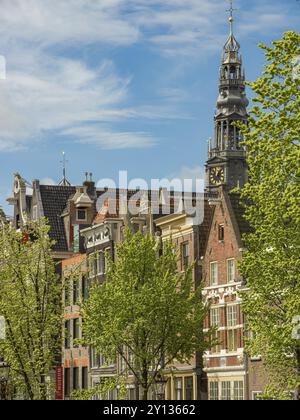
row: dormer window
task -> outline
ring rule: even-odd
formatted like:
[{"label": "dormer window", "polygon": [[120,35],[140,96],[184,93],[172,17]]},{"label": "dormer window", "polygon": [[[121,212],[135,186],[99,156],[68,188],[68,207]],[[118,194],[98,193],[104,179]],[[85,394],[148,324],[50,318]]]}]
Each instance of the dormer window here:
[{"label": "dormer window", "polygon": [[78,210],[77,208],[77,220],[80,221],[87,221],[87,211],[88,210],[84,209],[79,208]]}]

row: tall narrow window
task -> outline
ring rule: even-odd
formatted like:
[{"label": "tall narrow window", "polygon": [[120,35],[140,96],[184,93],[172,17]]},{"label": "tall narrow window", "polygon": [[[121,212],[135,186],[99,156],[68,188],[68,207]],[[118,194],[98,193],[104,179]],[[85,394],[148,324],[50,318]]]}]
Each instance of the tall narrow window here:
[{"label": "tall narrow window", "polygon": [[95,347],[91,347],[91,368],[98,368],[99,366],[99,360],[98,353],[99,353]]},{"label": "tall narrow window", "polygon": [[87,367],[83,367],[82,370],[82,389],[88,389],[88,369]]},{"label": "tall narrow window", "polygon": [[216,286],[218,283],[218,264],[217,262],[214,262],[210,263],[210,282],[211,286]]},{"label": "tall narrow window", "polygon": [[189,243],[186,243],[182,244],[182,270],[188,269],[187,268],[189,264],[190,251],[189,247]]},{"label": "tall narrow window", "polygon": [[79,369],[80,368],[77,367],[73,368],[73,388],[74,390],[78,390],[79,388]]},{"label": "tall narrow window", "polygon": [[222,224],[221,223],[218,227],[218,237],[219,241],[224,241],[225,236],[224,225]]},{"label": "tall narrow window", "polygon": [[79,303],[79,281],[77,278],[75,281],[74,279],[73,286],[73,305],[78,305]]},{"label": "tall narrow window", "polygon": [[175,399],[177,400],[181,400],[183,399],[182,378],[175,378]]},{"label": "tall narrow window", "polygon": [[[79,339],[80,337],[80,329],[79,320],[78,318],[73,320],[73,340]],[[75,342],[74,347],[77,347],[77,345]]]},{"label": "tall narrow window", "polygon": [[105,253],[102,251],[100,251],[98,255],[98,270],[97,270],[99,275],[101,275],[105,274]]},{"label": "tall narrow window", "polygon": [[227,342],[228,351],[230,352],[234,352],[237,350],[238,346],[238,329],[236,328],[237,324],[237,305],[231,305],[227,307]]},{"label": "tall narrow window", "polygon": [[185,400],[187,400],[189,401],[194,399],[193,390],[193,377],[186,377],[185,380]]},{"label": "tall narrow window", "polygon": [[219,383],[216,381],[212,381],[214,382],[210,382],[209,387],[209,400],[219,400]]},{"label": "tall narrow window", "polygon": [[71,302],[70,284],[70,281],[68,280],[66,280],[65,285],[65,307],[66,307],[70,306]]},{"label": "tall narrow window", "polygon": [[210,311],[211,326],[214,327],[219,327],[220,325],[220,312],[219,308],[212,308]]},{"label": "tall narrow window", "polygon": [[231,382],[229,381],[225,381],[221,382],[221,400],[231,400]]},{"label": "tall narrow window", "polygon": [[[220,326],[220,309],[218,308],[212,308],[210,311],[210,326],[213,327],[219,328]],[[219,353],[221,349],[220,336],[218,330],[215,330],[212,335],[213,345],[212,349],[211,347],[211,352],[214,353]]]},{"label": "tall narrow window", "polygon": [[70,347],[70,320],[67,320],[65,323],[65,349],[69,349]]},{"label": "tall narrow window", "polygon": [[243,381],[234,381],[234,400],[244,400],[244,385]]},{"label": "tall narrow window", "polygon": [[95,277],[97,274],[97,265],[98,253],[93,253],[89,255],[89,276],[91,277]]},{"label": "tall narrow window", "polygon": [[237,305],[229,305],[231,306],[227,306],[227,326],[230,327],[236,327],[237,323]]},{"label": "tall narrow window", "polygon": [[229,352],[235,352],[237,351],[238,343],[237,345],[238,338],[238,334],[237,336],[238,330],[234,329],[231,329],[227,331],[227,335],[228,349]]},{"label": "tall narrow window", "polygon": [[235,281],[235,261],[234,259],[231,259],[227,260],[227,282],[230,283],[231,283]]},{"label": "tall narrow window", "polygon": [[86,275],[83,275],[82,280],[82,300],[85,301],[88,299],[89,295],[89,290],[88,279]]},{"label": "tall narrow window", "polygon": [[65,368],[64,371],[64,394],[65,398],[71,397],[70,396],[70,368]]}]

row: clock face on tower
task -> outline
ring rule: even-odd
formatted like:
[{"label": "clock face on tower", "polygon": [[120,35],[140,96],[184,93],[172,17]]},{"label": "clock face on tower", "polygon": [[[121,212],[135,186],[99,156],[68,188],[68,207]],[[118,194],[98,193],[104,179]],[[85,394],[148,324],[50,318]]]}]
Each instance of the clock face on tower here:
[{"label": "clock face on tower", "polygon": [[215,167],[210,170],[210,183],[213,185],[217,186],[223,184],[225,180],[224,169],[225,168],[219,167]]}]

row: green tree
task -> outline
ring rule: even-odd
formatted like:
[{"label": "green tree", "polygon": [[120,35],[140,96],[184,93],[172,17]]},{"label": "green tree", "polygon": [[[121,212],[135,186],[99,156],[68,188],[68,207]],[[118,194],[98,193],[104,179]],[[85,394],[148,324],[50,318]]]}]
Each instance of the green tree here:
[{"label": "green tree", "polygon": [[48,398],[48,390],[47,379],[54,365],[56,357],[60,348],[60,334],[62,318],[61,313],[61,288],[51,253],[52,243],[48,235],[49,229],[43,220],[29,226],[27,231],[20,232],[3,225],[0,234],[0,315],[5,318],[6,326],[6,340],[0,340],[0,353],[11,366],[11,376],[14,384],[32,400]]},{"label": "green tree", "polygon": [[83,311],[84,321],[84,336],[87,343],[101,350],[107,360],[115,360],[117,356],[122,359],[128,371],[132,372],[135,378],[137,387],[142,389],[142,399],[147,399],[147,393],[154,383],[157,376],[165,367],[173,364],[175,360],[182,362],[188,362],[196,351],[203,351],[208,347],[209,335],[202,332],[203,321],[207,313],[207,308],[202,302],[200,288],[196,290],[193,286],[191,266],[184,274],[178,273],[177,266],[177,256],[171,243],[165,244],[163,255],[160,257],[156,239],[152,235],[132,234],[128,230],[122,243],[117,246],[115,262],[109,260],[106,282],[102,285],[95,285],[91,291],[90,298]]},{"label": "green tree", "polygon": [[249,289],[244,295],[243,308],[248,322],[249,330],[253,332],[253,336],[249,343],[249,353],[262,356],[269,375],[269,383],[265,392],[271,398],[286,399],[291,398],[290,392],[297,390],[296,394],[299,400],[300,372],[300,341],[297,333],[296,316],[300,315],[300,208],[299,204],[300,156],[299,144],[300,132],[300,99],[299,95],[300,79],[299,63],[300,59],[300,35],[293,32],[286,32],[281,40],[274,42],[272,48],[262,45],[267,61],[262,77],[250,85],[255,94],[255,105],[250,114],[249,127],[241,126],[248,154],[249,172],[249,182],[241,193],[243,199],[249,204],[246,210],[246,217],[253,229],[252,233],[246,236],[246,251],[241,267]]}]

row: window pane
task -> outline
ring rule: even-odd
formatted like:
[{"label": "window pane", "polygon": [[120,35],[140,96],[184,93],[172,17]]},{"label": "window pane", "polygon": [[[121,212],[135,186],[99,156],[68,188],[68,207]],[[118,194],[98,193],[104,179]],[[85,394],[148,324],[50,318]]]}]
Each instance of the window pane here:
[{"label": "window pane", "polygon": [[70,370],[69,368],[65,368],[64,371],[64,393],[65,397],[69,397],[70,395]]},{"label": "window pane", "polygon": [[73,368],[73,389],[75,390],[79,389],[79,368],[75,367],[77,368]]},{"label": "window pane", "polygon": [[182,386],[182,378],[175,378],[175,399],[177,400],[181,400],[183,399]]},{"label": "window pane", "polygon": [[193,392],[193,377],[186,377],[185,380],[185,400],[192,400],[194,399]]},{"label": "window pane", "polygon": [[236,305],[234,306],[227,306],[227,326],[230,327],[235,327],[237,324],[237,307]]},{"label": "window pane", "polygon": [[65,322],[65,349],[69,349],[70,347],[70,320],[69,320]]},{"label": "window pane", "polygon": [[219,308],[214,308],[210,310],[211,320],[211,326],[214,327],[219,327],[220,325]]},{"label": "window pane", "polygon": [[70,289],[70,283],[71,282],[67,281],[65,287],[65,307],[70,306],[70,300],[71,296]]},{"label": "window pane", "polygon": [[237,330],[228,330],[227,334],[228,342],[228,350],[229,352],[233,352],[237,350]]},{"label": "window pane", "polygon": [[219,386],[218,382],[210,382],[209,391],[209,400],[218,400],[219,398]]},{"label": "window pane", "polygon": [[75,280],[73,283],[73,305],[77,305],[79,302],[79,280]]},{"label": "window pane", "polygon": [[224,241],[224,225],[219,225],[218,236],[219,234],[219,241]]},{"label": "window pane", "polygon": [[83,367],[82,370],[82,389],[88,389],[88,369],[87,367]]},{"label": "window pane", "polygon": [[[74,319],[73,322],[73,340],[79,339],[80,338],[79,323],[79,319]],[[74,342],[74,347],[78,346],[75,343]]]},{"label": "window pane", "polygon": [[224,400],[230,400],[231,398],[231,382],[229,381],[225,381],[221,382],[221,399]]},{"label": "window pane", "polygon": [[182,269],[186,269],[188,267],[189,263],[189,253],[190,255],[189,247],[189,243],[186,243],[182,244]]},{"label": "window pane", "polygon": [[216,262],[210,264],[210,281],[212,286],[214,286],[218,284],[218,263]]},{"label": "window pane", "polygon": [[220,353],[221,349],[221,345],[220,334],[218,331],[215,331],[212,336],[212,340],[216,343],[211,349],[211,352],[214,353]]},{"label": "window pane", "polygon": [[234,384],[234,400],[243,400],[244,398],[244,386],[243,381],[235,381]]},{"label": "window pane", "polygon": [[232,260],[227,260],[227,279],[228,283],[230,283],[235,281],[235,260],[231,259]]},{"label": "window pane", "polygon": [[89,295],[89,289],[88,280],[86,275],[85,274],[82,278],[82,298],[84,301],[88,299]]},{"label": "window pane", "polygon": [[86,218],[86,210],[82,209],[78,209],[77,212],[77,220],[84,220],[85,222]]}]

